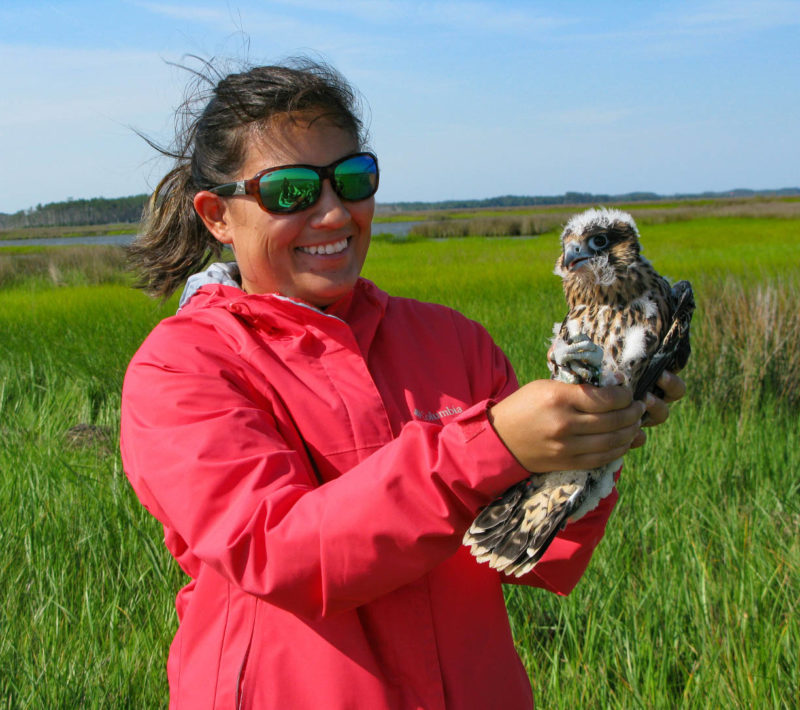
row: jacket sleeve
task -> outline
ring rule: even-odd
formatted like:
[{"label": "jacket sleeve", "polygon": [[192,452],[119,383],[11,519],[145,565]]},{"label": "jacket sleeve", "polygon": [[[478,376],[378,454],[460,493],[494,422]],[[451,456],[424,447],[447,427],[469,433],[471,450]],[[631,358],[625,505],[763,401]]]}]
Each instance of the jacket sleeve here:
[{"label": "jacket sleeve", "polygon": [[211,341],[198,348],[189,338],[179,339],[167,359],[159,359],[156,348],[144,346],[130,364],[123,387],[121,444],[125,469],[142,503],[163,523],[168,544],[187,572],[195,575],[203,562],[237,586],[303,617],[317,618],[359,606],[418,578],[458,550],[463,532],[483,505],[527,474],[496,436],[486,416],[487,400],[480,401],[445,425],[420,421],[408,422],[398,437],[338,478],[319,486],[301,453],[290,448],[280,435],[270,410],[251,386],[237,359]]}]

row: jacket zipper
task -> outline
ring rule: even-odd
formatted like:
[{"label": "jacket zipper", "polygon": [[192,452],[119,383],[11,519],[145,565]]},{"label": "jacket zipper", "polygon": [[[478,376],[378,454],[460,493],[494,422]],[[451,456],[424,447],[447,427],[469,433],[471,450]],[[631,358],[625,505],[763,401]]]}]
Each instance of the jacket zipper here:
[{"label": "jacket zipper", "polygon": [[249,638],[238,670],[236,683],[235,706],[235,710],[241,710],[242,704],[242,693],[245,671],[253,639],[256,622],[258,603],[258,599],[253,599],[253,619]]}]

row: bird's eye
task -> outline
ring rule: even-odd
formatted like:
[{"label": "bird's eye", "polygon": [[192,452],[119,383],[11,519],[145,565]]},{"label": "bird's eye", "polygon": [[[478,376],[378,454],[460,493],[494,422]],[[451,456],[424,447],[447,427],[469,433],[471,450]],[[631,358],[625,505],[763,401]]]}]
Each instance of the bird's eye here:
[{"label": "bird's eye", "polygon": [[603,234],[599,234],[592,237],[589,241],[589,245],[591,248],[596,250],[604,248],[608,243],[608,238]]}]

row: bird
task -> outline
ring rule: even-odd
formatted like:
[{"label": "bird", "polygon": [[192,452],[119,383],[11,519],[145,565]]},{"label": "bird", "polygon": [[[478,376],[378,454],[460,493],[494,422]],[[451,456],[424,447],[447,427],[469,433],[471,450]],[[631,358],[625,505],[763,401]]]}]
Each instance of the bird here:
[{"label": "bird", "polygon": [[[632,216],[622,210],[602,207],[590,209],[570,217],[561,234],[561,251],[553,273],[561,277],[568,313],[561,323],[555,323],[547,360],[552,379],[574,384],[610,385],[618,382],[618,373],[640,401],[649,392],[664,396],[655,383],[666,368],[675,373],[684,368],[690,356],[690,323],[695,307],[692,285],[684,280],[671,285],[642,254],[638,228]],[[482,510],[462,538],[478,561],[506,574],[520,577],[533,569],[558,533],[570,522],[580,519],[613,490],[615,473],[620,469],[622,458],[595,469],[536,473],[516,484]]]}]

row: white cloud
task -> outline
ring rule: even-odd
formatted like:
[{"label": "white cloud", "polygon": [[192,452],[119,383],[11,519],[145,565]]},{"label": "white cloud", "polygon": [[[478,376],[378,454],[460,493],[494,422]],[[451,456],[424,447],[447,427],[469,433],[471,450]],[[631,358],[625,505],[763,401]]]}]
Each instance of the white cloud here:
[{"label": "white cloud", "polygon": [[326,35],[331,41],[330,18],[340,18],[340,29],[346,29],[348,22],[381,26],[385,28],[407,30],[411,27],[425,26],[449,30],[465,30],[506,34],[528,34],[572,24],[573,20],[564,15],[548,15],[527,6],[514,6],[507,4],[501,8],[495,3],[476,0],[461,2],[448,1],[424,2],[417,0],[351,0],[334,4],[328,0],[273,0],[221,10],[214,6],[188,5],[137,0],[136,5],[151,12],[176,19],[220,26],[231,25],[249,32],[276,29],[296,35]]},{"label": "white cloud", "polygon": [[673,23],[677,30],[692,30],[716,33],[725,32],[740,32],[747,33],[767,29],[791,26],[800,24],[800,4],[794,0],[715,0],[709,3],[693,5],[685,11],[674,16]]},{"label": "white cloud", "polygon": [[361,23],[393,23],[407,19],[413,12],[412,8],[420,3],[401,0],[350,0],[334,3],[329,0],[271,0],[270,4],[283,6],[286,11],[308,10],[318,12],[325,16],[338,15],[351,18]]},{"label": "white cloud", "polygon": [[561,16],[548,15],[540,12],[529,6],[524,8],[506,6],[499,9],[497,4],[485,2],[442,2],[426,5],[424,12],[430,20],[444,27],[475,30],[483,33],[492,32],[507,34],[535,35],[540,33],[575,24],[577,20]]},{"label": "white cloud", "polygon": [[203,7],[198,4],[184,5],[139,1],[137,0],[134,5],[156,14],[184,21],[200,22],[219,26],[230,22],[233,15],[227,10],[223,10],[216,7]]},{"label": "white cloud", "polygon": [[86,119],[102,116],[113,117],[123,120],[132,114],[141,115],[153,110],[161,110],[180,95],[174,71],[157,53],[126,50],[86,49],[0,45],[0,65],[14,69],[0,74],[0,94],[15,98],[5,104],[0,121],[4,125],[45,121],[52,122],[67,119]]}]

